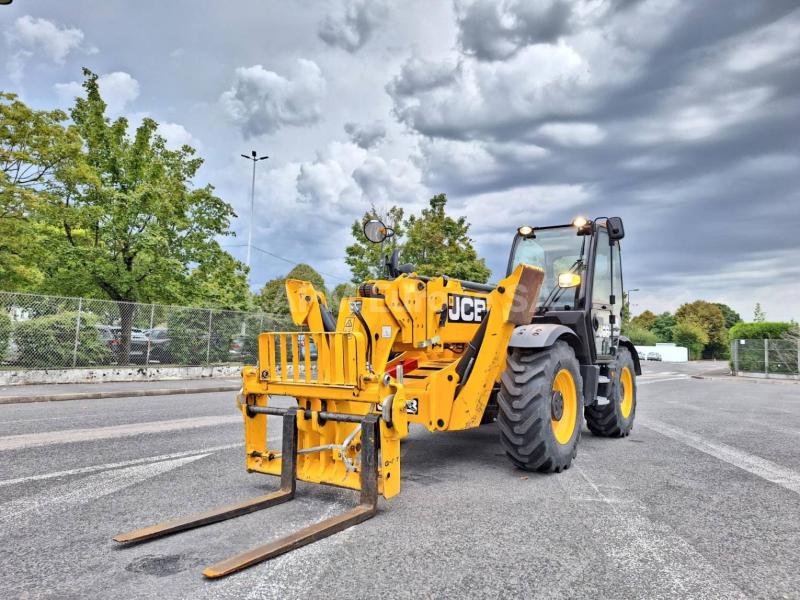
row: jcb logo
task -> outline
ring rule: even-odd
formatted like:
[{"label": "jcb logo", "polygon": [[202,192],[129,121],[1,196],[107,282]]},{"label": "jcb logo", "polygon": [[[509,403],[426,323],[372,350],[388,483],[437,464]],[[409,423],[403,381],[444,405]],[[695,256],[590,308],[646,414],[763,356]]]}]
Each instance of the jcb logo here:
[{"label": "jcb logo", "polygon": [[452,322],[469,323],[478,323],[482,321],[487,312],[486,298],[471,296],[464,295],[448,294],[448,321]]}]

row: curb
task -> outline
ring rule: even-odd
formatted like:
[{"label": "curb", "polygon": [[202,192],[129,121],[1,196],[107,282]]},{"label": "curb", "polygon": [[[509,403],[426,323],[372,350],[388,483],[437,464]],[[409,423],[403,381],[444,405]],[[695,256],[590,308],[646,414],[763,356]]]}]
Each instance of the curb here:
[{"label": "curb", "polygon": [[796,385],[800,384],[800,381],[796,380],[773,379],[767,378],[758,378],[742,376],[718,376],[696,375],[691,375],[691,378],[713,381],[725,381],[760,384],[785,384]]},{"label": "curb", "polygon": [[241,390],[241,384],[233,385],[186,388],[171,388],[105,391],[93,392],[82,392],[59,394],[4,396],[0,396],[0,405],[7,404],[76,400],[139,397],[185,394],[210,393]]}]

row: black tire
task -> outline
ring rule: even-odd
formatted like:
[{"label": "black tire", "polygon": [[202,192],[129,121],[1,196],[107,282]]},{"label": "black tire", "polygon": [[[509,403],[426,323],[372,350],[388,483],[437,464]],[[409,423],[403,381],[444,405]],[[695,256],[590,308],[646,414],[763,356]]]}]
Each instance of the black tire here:
[{"label": "black tire", "polygon": [[[635,418],[637,399],[635,365],[628,348],[620,347],[617,352],[616,359],[609,367],[607,375],[611,381],[605,386],[605,395],[610,402],[602,406],[598,404],[586,407],[585,414],[589,430],[595,435],[605,437],[624,437],[629,435],[632,429]],[[623,383],[626,378],[624,374],[626,370],[630,379],[631,394],[629,407],[625,402],[625,387]]]},{"label": "black tire", "polygon": [[[551,347],[539,350],[515,348],[508,356],[506,369],[501,379],[501,388],[498,398],[499,410],[497,420],[502,444],[510,460],[518,467],[529,471],[558,472],[568,468],[576,454],[581,433],[583,406],[583,385],[578,362],[572,348],[565,342],[559,341]],[[570,389],[574,384],[574,407],[571,399],[562,402],[563,407],[560,417],[556,420],[558,400],[555,396],[554,382],[563,369],[571,375]],[[563,422],[565,428],[569,423],[573,429],[561,432],[570,438],[557,439],[555,429]]]}]

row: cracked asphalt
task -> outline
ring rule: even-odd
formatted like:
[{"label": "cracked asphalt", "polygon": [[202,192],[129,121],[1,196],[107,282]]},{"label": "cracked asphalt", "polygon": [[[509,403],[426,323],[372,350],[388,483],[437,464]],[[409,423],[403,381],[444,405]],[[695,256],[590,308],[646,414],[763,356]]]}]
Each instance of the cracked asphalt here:
[{"label": "cracked asphalt", "polygon": [[0,596],[7,598],[438,598],[800,598],[800,386],[690,377],[709,365],[647,364],[639,386],[637,422],[629,439],[598,439],[584,429],[576,463],[565,473],[544,476],[517,471],[503,456],[494,424],[473,431],[433,434],[417,428],[403,444],[403,482],[400,496],[380,503],[378,515],[365,523],[222,580],[208,581],[201,576],[202,567],[344,510],[356,503],[352,492],[301,484],[295,501],[225,522],[132,547],[120,547],[110,539],[119,532],[275,490],[277,479],[244,472],[241,423],[236,417],[232,392],[0,406]]}]

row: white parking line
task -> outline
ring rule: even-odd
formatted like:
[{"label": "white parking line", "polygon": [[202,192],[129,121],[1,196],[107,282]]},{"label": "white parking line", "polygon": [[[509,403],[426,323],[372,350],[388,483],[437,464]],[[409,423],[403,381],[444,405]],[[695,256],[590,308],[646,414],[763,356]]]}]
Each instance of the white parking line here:
[{"label": "white parking line", "polygon": [[207,453],[185,457],[108,471],[50,488],[31,496],[17,498],[0,505],[0,524],[13,524],[16,528],[20,516],[32,512],[36,512],[36,517],[40,518],[45,511],[54,510],[63,510],[71,504],[82,504],[117,492],[131,486],[208,456]]},{"label": "white parking line", "polygon": [[656,420],[648,418],[639,420],[640,424],[661,434],[676,440],[707,454],[780,486],[795,493],[800,494],[800,475],[793,470],[768,460],[733,447],[723,443],[710,441],[700,436]]},{"label": "white parking line", "polygon": [[17,484],[88,473],[131,466],[146,463],[151,463],[201,454],[210,454],[214,452],[233,448],[242,447],[244,443],[236,443],[188,451],[147,457],[114,463],[109,463],[78,468],[0,481],[0,487]]},{"label": "white parking line", "polygon": [[169,420],[85,429],[73,429],[32,434],[25,434],[0,437],[0,451],[60,444],[118,438],[135,436],[141,434],[149,434],[216,426],[242,422],[242,415],[220,415]]},{"label": "white parking line", "polygon": [[663,378],[659,379],[650,379],[642,381],[637,378],[637,385],[641,385],[671,381],[680,380],[684,380],[689,379],[689,375],[682,375],[680,376]]},{"label": "white parking line", "polygon": [[646,573],[648,580],[655,582],[663,598],[745,598],[745,595],[684,538],[666,524],[649,519],[647,507],[628,490],[620,490],[616,493],[608,493],[603,489],[611,487],[595,480],[599,472],[607,481],[610,475],[607,469],[598,469],[591,475],[592,468],[585,469],[576,464],[560,476],[559,481],[571,500],[581,502],[591,499],[596,503],[583,517],[602,555],[603,563],[609,562],[628,572]]}]

